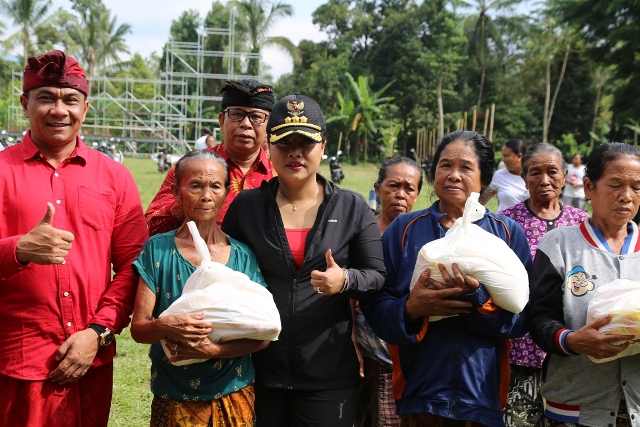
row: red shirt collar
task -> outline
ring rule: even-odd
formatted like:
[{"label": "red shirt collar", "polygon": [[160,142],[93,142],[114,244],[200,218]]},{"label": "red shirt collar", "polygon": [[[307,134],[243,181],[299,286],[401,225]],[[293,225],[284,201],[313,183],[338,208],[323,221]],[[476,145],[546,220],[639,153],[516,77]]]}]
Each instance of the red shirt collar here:
[{"label": "red shirt collar", "polygon": [[[40,154],[45,155],[41,151],[36,145],[33,141],[30,135],[30,129],[24,136],[21,143],[22,147],[23,160],[26,161],[35,157]],[[82,141],[79,136],[76,136],[76,147],[68,159],[77,158],[80,163],[86,164],[87,154],[88,147]]]}]

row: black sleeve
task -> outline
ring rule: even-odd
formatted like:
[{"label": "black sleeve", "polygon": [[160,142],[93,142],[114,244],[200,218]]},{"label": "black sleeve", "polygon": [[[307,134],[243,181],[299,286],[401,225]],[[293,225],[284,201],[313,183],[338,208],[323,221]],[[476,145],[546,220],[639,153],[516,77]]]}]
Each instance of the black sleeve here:
[{"label": "black sleeve", "polygon": [[246,242],[243,235],[242,231],[242,227],[239,226],[239,215],[241,211],[239,207],[242,202],[237,199],[241,198],[239,194],[230,204],[226,213],[223,220],[221,227],[222,231],[233,238],[242,242]]},{"label": "black sleeve", "polygon": [[563,277],[557,270],[546,253],[538,248],[530,276],[530,297],[528,329],[533,339],[540,348],[549,353],[567,356],[558,348],[556,338],[559,331],[566,328],[564,321],[563,296],[562,289],[564,285]]},{"label": "black sleeve", "polygon": [[347,270],[349,277],[349,287],[344,293],[352,299],[361,299],[369,297],[381,289],[384,285],[386,274],[384,262],[381,238],[379,228],[369,207],[363,197],[354,201],[358,213],[357,217],[356,232],[349,243],[349,266]]}]

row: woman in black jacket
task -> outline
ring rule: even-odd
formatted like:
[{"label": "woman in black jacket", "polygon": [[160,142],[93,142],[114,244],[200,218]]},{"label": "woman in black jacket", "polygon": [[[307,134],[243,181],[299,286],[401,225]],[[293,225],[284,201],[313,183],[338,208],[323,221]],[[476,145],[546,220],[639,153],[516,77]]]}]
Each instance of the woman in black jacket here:
[{"label": "woman in black jacket", "polygon": [[365,200],[360,194],[338,188],[317,173],[326,145],[324,117],[317,103],[308,97],[296,94],[285,97],[276,104],[268,123],[268,136],[271,146],[271,158],[278,176],[254,190],[242,192],[230,206],[222,226],[223,231],[250,246],[257,255],[261,270],[280,312],[282,323],[282,331],[278,341],[272,342],[268,348],[253,355],[256,372],[256,411],[258,426],[305,426],[349,427],[353,425],[359,375],[359,364],[351,337],[352,319],[349,300],[366,298],[384,285],[385,273],[380,236],[376,222]]}]

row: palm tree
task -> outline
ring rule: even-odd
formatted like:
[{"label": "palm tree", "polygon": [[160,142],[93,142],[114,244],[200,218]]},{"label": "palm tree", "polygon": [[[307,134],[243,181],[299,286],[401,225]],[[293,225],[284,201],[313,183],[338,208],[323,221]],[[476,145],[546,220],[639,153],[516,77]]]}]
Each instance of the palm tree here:
[{"label": "palm tree", "polygon": [[77,51],[86,68],[89,78],[95,74],[96,69],[120,61],[119,54],[130,52],[125,42],[125,35],[131,32],[131,27],[128,23],[117,25],[117,16],[111,17],[111,12],[102,4],[95,4],[90,7],[78,10],[79,17],[72,16],[67,31],[71,44],[68,48],[70,52]]},{"label": "palm tree", "polygon": [[29,55],[29,49],[31,46],[31,37],[37,27],[44,22],[52,5],[52,0],[0,0],[0,12],[12,20],[15,26],[20,28],[4,42],[5,49],[11,49],[19,43],[23,45],[23,62],[26,66]]},{"label": "palm tree", "polygon": [[[279,18],[288,17],[293,16],[293,6],[280,2],[271,3],[265,0],[233,0],[229,2],[229,7],[235,7],[238,11],[238,21],[240,28],[240,34],[244,34],[245,40],[245,44],[251,53],[259,53],[261,48],[269,46],[277,47],[288,53],[294,61],[299,61],[299,54],[295,45],[287,37],[269,37],[268,33]],[[246,74],[253,75],[259,75],[259,70],[257,61],[250,61]]]},{"label": "palm tree", "polygon": [[368,159],[368,133],[375,134],[378,130],[377,126],[381,125],[389,127],[391,122],[381,118],[383,114],[383,108],[387,106],[394,98],[381,96],[396,81],[392,81],[376,92],[372,92],[369,83],[368,77],[362,76],[358,76],[357,82],[348,71],[345,75],[347,80],[348,86],[345,97],[338,93],[337,95],[340,108],[339,114],[329,119],[328,122],[335,121],[341,121],[345,127],[345,142],[347,155],[349,155],[350,148],[349,137],[351,132],[356,132],[358,139],[358,144],[355,151],[358,152],[360,147],[364,147],[364,157],[365,163]]},{"label": "palm tree", "polygon": [[475,7],[478,13],[470,15],[463,19],[462,24],[462,30],[467,38],[467,44],[465,47],[465,53],[475,57],[481,70],[481,78],[477,106],[479,109],[482,101],[483,90],[487,63],[490,56],[491,49],[489,43],[490,40],[495,46],[496,50],[503,51],[504,49],[500,34],[494,22],[488,13],[493,10],[496,11],[510,7],[521,2],[523,0],[477,0],[473,3],[460,0],[460,3],[467,7]]},{"label": "palm tree", "polygon": [[[106,66],[119,62],[121,53],[130,53],[125,41],[125,35],[131,32],[131,27],[128,23],[117,25],[117,16],[112,17],[109,9],[100,2],[96,2],[88,6],[76,8],[79,16],[67,14],[63,18],[66,22],[67,41],[65,42],[68,54],[76,54],[78,58],[86,68],[88,78],[94,75],[97,70]],[[91,88],[89,85],[89,93]]]}]

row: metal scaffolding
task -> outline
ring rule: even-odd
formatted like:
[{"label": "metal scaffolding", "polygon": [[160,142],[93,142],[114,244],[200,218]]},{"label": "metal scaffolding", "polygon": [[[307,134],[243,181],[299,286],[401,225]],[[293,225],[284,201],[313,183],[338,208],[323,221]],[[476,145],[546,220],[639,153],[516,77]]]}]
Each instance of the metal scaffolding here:
[{"label": "metal scaffolding", "polygon": [[[107,140],[118,144],[125,154],[155,153],[161,145],[177,154],[183,154],[192,148],[193,140],[187,139],[189,134],[198,136],[202,126],[209,126],[215,134],[219,126],[217,114],[221,97],[206,94],[206,87],[221,88],[226,80],[250,78],[260,80],[259,76],[249,76],[235,70],[237,61],[261,61],[261,53],[235,52],[235,31],[237,12],[233,8],[230,12],[230,28],[204,28],[200,30],[197,42],[177,42],[170,39],[166,46],[165,70],[159,79],[140,79],[129,77],[116,77],[94,76],[88,78],[90,85],[90,108],[81,131],[83,139],[88,141]],[[20,101],[22,90],[22,72],[13,71],[11,83],[11,97],[8,113],[9,132],[16,133],[28,129],[29,124],[23,113]],[[220,58],[225,69],[213,74],[206,69],[206,58]],[[208,40],[213,37],[227,39],[223,42],[227,50],[215,51],[205,49]],[[205,118],[206,111],[215,111],[214,118]]]}]

